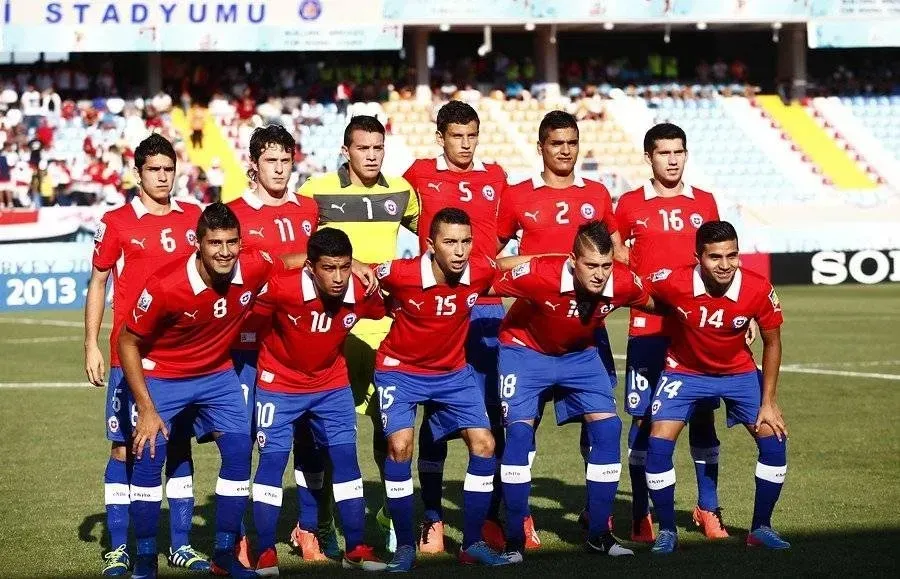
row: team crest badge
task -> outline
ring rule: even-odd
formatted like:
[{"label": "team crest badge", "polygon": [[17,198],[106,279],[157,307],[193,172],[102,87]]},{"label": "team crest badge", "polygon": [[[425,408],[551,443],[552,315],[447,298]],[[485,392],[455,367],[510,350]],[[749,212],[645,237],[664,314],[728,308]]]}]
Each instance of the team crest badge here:
[{"label": "team crest badge", "polygon": [[106,223],[101,221],[98,226],[95,233],[94,238],[94,243],[101,243],[104,237],[106,229]]},{"label": "team crest badge", "polygon": [[632,272],[633,280],[636,286],[640,287],[638,288],[643,288],[642,283],[639,276],[636,274]]},{"label": "team crest badge", "polygon": [[501,405],[501,409],[503,418],[506,419],[508,416],[509,410],[509,406],[507,402],[502,400]]},{"label": "team crest badge", "polygon": [[260,253],[261,257],[271,264],[272,262],[273,264],[273,260],[269,253],[265,251],[261,250],[260,249]]},{"label": "team crest badge", "polygon": [[774,288],[769,293],[768,297],[773,307],[774,311],[779,312],[781,311],[781,307],[779,298]]},{"label": "team crest badge", "polygon": [[468,306],[470,308],[474,307],[475,303],[476,303],[478,298],[478,294],[477,293],[473,293],[468,296],[466,301]]},{"label": "team crest badge", "polygon": [[591,219],[595,216],[596,212],[593,206],[588,203],[584,203],[580,209],[581,215],[586,219]]},{"label": "team crest badge", "polygon": [[634,409],[639,405],[640,401],[640,395],[636,392],[630,392],[627,399],[630,408]]},{"label": "team crest badge", "polygon": [[733,327],[736,329],[742,328],[748,322],[748,318],[744,316],[738,316],[733,319]]},{"label": "team crest badge", "polygon": [[663,268],[655,272],[651,275],[651,282],[656,282],[661,281],[667,279],[672,272],[672,270]]},{"label": "team crest badge", "polygon": [[384,206],[385,210],[389,215],[393,216],[397,215],[398,211],[398,207],[395,201],[389,199],[384,202]]},{"label": "team crest badge", "polygon": [[512,270],[512,279],[516,279],[530,273],[530,269],[531,263],[527,262],[515,266]]},{"label": "team crest badge", "polygon": [[262,431],[258,431],[256,437],[257,443],[260,449],[264,448],[267,442],[267,438],[266,434]]},{"label": "team crest badge", "polygon": [[651,413],[652,415],[656,415],[659,410],[661,406],[661,402],[659,400],[655,400],[652,405],[651,408]]},{"label": "team crest badge", "polygon": [[695,228],[699,228],[703,223],[703,219],[701,215],[697,213],[691,214],[689,219],[691,223]]},{"label": "team crest badge", "polygon": [[114,433],[119,431],[119,424],[118,419],[114,416],[110,416],[108,420],[108,427],[109,431]]},{"label": "team crest badge", "polygon": [[246,306],[251,300],[253,295],[251,291],[246,291],[241,295],[239,299],[240,303],[242,306]]},{"label": "team crest badge", "polygon": [[352,313],[348,313],[343,320],[343,326],[348,329],[354,325],[357,320],[356,314]]},{"label": "team crest badge", "polygon": [[482,194],[484,198],[488,201],[493,201],[495,197],[495,192],[494,188],[490,185],[485,185],[482,190]]},{"label": "team crest badge", "polygon": [[302,223],[302,228],[304,232],[309,237],[312,233],[312,225],[308,220],[304,220]]},{"label": "team crest badge", "polygon": [[148,311],[153,301],[153,297],[145,288],[141,294],[138,301],[137,306],[138,309],[144,312]]},{"label": "team crest badge", "polygon": [[186,239],[189,245],[196,246],[198,240],[196,234],[195,230],[189,229],[186,233]]},{"label": "team crest badge", "polygon": [[389,261],[381,264],[376,268],[376,277],[379,279],[383,279],[387,277],[390,273],[391,269],[391,262]]},{"label": "team crest badge", "polygon": [[386,413],[382,412],[381,415],[381,419],[383,430],[387,430],[388,421],[388,417]]}]

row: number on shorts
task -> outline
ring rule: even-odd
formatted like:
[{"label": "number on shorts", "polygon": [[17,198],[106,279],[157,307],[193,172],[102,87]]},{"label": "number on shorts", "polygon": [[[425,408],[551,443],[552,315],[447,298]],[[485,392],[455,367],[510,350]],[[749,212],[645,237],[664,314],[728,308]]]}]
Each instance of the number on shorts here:
[{"label": "number on shorts", "polygon": [[274,420],[275,407],[273,403],[269,402],[264,404],[259,402],[256,403],[257,411],[257,423],[258,427],[263,428],[269,427],[273,424]]},{"label": "number on shorts", "polygon": [[644,391],[648,389],[649,383],[646,377],[642,376],[638,371],[631,367],[631,389],[634,390]]},{"label": "number on shorts", "polygon": [[130,406],[130,419],[132,427],[136,427],[138,418],[138,413],[136,405],[132,403]]},{"label": "number on shorts", "polygon": [[678,380],[674,380],[670,382],[667,376],[662,376],[656,393],[656,397],[660,397],[663,392],[667,394],[668,398],[671,399],[677,396],[678,390],[682,385],[682,381]]},{"label": "number on shorts", "polygon": [[506,399],[511,398],[515,395],[517,378],[515,374],[500,375],[500,390],[501,397]]},{"label": "number on shorts", "polygon": [[392,392],[396,390],[396,386],[388,386],[384,387],[378,387],[380,410],[386,410],[391,407],[395,400]]}]

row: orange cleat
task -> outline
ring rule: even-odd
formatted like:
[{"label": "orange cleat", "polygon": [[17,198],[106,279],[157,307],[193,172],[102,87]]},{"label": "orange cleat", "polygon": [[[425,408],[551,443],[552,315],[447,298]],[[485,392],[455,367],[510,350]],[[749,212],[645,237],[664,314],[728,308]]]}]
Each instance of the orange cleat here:
[{"label": "orange cleat", "polygon": [[535,528],[533,517],[529,514],[524,520],[525,550],[536,550],[541,548],[541,540]]},{"label": "orange cleat", "polygon": [[506,543],[506,537],[502,526],[498,521],[487,519],[484,523],[481,530],[482,538],[494,551],[501,552],[505,551]]},{"label": "orange cleat", "polygon": [[322,552],[316,534],[302,529],[297,525],[291,533],[291,544],[301,552],[302,556],[305,561],[327,561],[328,559]]},{"label": "orange cleat", "polygon": [[421,526],[420,538],[418,546],[418,550],[422,553],[429,554],[443,553],[445,551],[444,544],[444,525],[442,521],[426,521]]},{"label": "orange cleat", "polygon": [[725,527],[721,512],[721,508],[717,508],[713,511],[702,510],[698,505],[693,509],[692,517],[694,522],[700,529],[708,539],[716,540],[729,538],[729,535]]},{"label": "orange cleat", "polygon": [[247,569],[254,569],[256,564],[255,558],[248,538],[245,534],[239,538],[235,545],[234,556],[235,554],[235,560]]},{"label": "orange cleat", "polygon": [[652,518],[649,512],[646,516],[638,520],[632,521],[631,540],[635,542],[653,544],[656,538],[654,531]]},{"label": "orange cleat", "polygon": [[279,575],[277,551],[273,548],[268,548],[261,553],[258,558],[257,563],[255,568],[257,575],[274,577]]}]

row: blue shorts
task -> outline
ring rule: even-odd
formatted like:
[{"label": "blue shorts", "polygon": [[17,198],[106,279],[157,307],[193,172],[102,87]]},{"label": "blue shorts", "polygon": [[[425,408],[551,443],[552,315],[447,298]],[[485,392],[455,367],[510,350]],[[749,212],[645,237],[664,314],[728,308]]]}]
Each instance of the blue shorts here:
[{"label": "blue shorts", "polygon": [[500,401],[498,397],[497,382],[497,362],[499,343],[498,337],[500,325],[505,314],[505,310],[502,304],[482,304],[473,306],[470,316],[470,323],[466,346],[466,360],[473,370],[475,379],[485,398],[485,402],[489,411],[493,408],[499,409]]},{"label": "blue shorts", "polygon": [[651,408],[651,421],[673,420],[688,422],[698,404],[709,399],[725,399],[728,427],[738,424],[752,424],[756,421],[761,403],[761,372],[752,371],[741,374],[718,376],[663,372],[658,383]]},{"label": "blue shorts", "polygon": [[[625,399],[625,409],[628,414],[636,418],[650,418],[650,410],[655,388],[665,367],[666,354],[669,343],[669,338],[665,336],[636,336],[628,338],[627,348],[626,375],[627,393]],[[708,399],[699,403],[696,408],[711,411],[717,409],[720,405],[718,399]]]},{"label": "blue shorts", "polygon": [[561,425],[576,420],[589,413],[616,413],[616,405],[608,375],[596,349],[592,348],[558,356],[546,355],[525,347],[503,345],[499,349],[500,394],[505,424],[517,421],[537,419],[542,397],[552,389],[557,423]]},{"label": "blue shorts", "polygon": [[157,411],[170,430],[176,417],[187,415],[194,419],[194,430],[198,439],[211,433],[218,432],[250,435],[250,428],[247,417],[247,403],[244,392],[234,370],[230,369],[202,376],[178,379],[171,379],[147,377],[147,386]]},{"label": "blue shorts", "polygon": [[245,393],[245,396],[251,428],[250,432],[253,432],[253,422],[255,419],[255,404],[254,397],[255,387],[257,380],[257,372],[258,350],[241,350],[235,349],[231,351],[232,361],[242,389]]},{"label": "blue shorts", "polygon": [[594,335],[596,347],[604,367],[608,375],[610,383],[614,389],[617,385],[617,372],[607,329],[604,325],[603,327],[597,328]]},{"label": "blue shorts", "polygon": [[376,371],[374,377],[375,384],[378,390],[382,424],[386,437],[400,430],[415,427],[416,405],[428,403],[431,411],[427,417],[436,441],[444,439],[463,429],[474,428],[491,428],[483,397],[478,388],[474,374],[469,366],[461,370],[445,374],[431,375],[421,375],[392,371]]},{"label": "blue shorts", "polygon": [[256,404],[256,441],[261,454],[290,452],[293,446],[295,425],[311,426],[316,444],[324,448],[346,444],[355,444],[357,439],[355,404],[351,389],[348,385],[337,389],[315,393],[284,393],[267,391],[261,388],[257,389]]},{"label": "blue shorts", "polygon": [[110,370],[107,386],[106,401],[106,433],[107,439],[113,442],[123,443],[128,442],[131,438],[133,428],[136,424],[137,414],[124,373],[121,367],[113,366]]}]

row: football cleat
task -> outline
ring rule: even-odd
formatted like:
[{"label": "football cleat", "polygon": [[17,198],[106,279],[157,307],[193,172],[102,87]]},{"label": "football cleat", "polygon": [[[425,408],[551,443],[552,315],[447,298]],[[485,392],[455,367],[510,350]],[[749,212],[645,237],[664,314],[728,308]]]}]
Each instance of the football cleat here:
[{"label": "football cleat", "polygon": [[319,543],[323,554],[329,559],[336,561],[341,560],[343,553],[338,538],[337,530],[333,520],[325,526],[320,524],[318,533]]},{"label": "football cleat", "polygon": [[506,546],[506,537],[502,526],[498,521],[487,519],[483,524],[481,532],[482,538],[490,547],[496,551],[503,551]]},{"label": "football cleat", "polygon": [[525,539],[525,550],[538,550],[541,546],[541,540],[535,528],[533,517],[529,514],[524,520],[523,527]]},{"label": "football cleat", "polygon": [[631,540],[635,542],[652,544],[655,540],[655,536],[652,518],[649,512],[646,516],[638,520],[632,521]]},{"label": "football cleat", "polygon": [[383,506],[377,513],[376,519],[380,527],[385,534],[385,548],[390,553],[395,553],[397,548],[397,541],[395,532],[392,521],[385,511]]},{"label": "football cleat", "polygon": [[499,553],[490,548],[486,542],[479,541],[474,543],[467,548],[459,552],[458,558],[460,562],[467,565],[478,564],[489,566],[501,566],[510,564],[513,562],[506,553]]},{"label": "football cleat", "polygon": [[136,555],[134,568],[132,572],[132,579],[156,579],[158,574],[158,559],[157,554]]},{"label": "football cleat", "polygon": [[712,511],[703,510],[699,506],[695,506],[692,515],[693,521],[700,529],[708,539],[727,539],[729,535],[725,527],[722,517],[721,508],[717,508]]},{"label": "football cleat", "polygon": [[234,547],[234,556],[237,562],[247,569],[253,569],[256,563],[249,539],[246,535],[242,535],[237,540]]},{"label": "football cleat", "polygon": [[661,529],[651,549],[651,554],[660,555],[672,554],[677,549],[678,541],[677,533],[674,531],[666,529]]},{"label": "football cleat", "polygon": [[170,551],[167,560],[169,566],[187,569],[193,571],[207,571],[211,568],[208,560],[193,549],[192,545],[185,545],[173,550],[170,546]]},{"label": "football cleat", "polygon": [[404,545],[397,548],[391,561],[386,567],[385,571],[393,573],[402,572],[408,572],[412,570],[415,565],[415,557],[416,559],[415,547],[411,545]]},{"label": "football cleat", "polygon": [[257,577],[256,569],[244,567],[236,558],[235,555],[236,546],[233,548],[224,549],[215,551],[210,562],[210,574],[218,576],[227,576],[241,578]]},{"label": "football cleat", "polygon": [[127,574],[130,569],[130,559],[127,550],[127,545],[123,544],[115,549],[104,554],[101,573],[104,576],[119,576]]},{"label": "football cleat", "polygon": [[432,554],[440,553],[444,552],[444,525],[442,521],[433,521],[425,520],[421,526],[418,549],[421,553]]},{"label": "football cleat", "polygon": [[327,561],[328,559],[322,552],[317,535],[314,533],[300,528],[298,524],[293,530],[291,534],[291,544],[301,552],[302,556],[305,561]]},{"label": "football cleat", "polygon": [[789,549],[792,545],[780,537],[777,532],[770,527],[766,526],[761,526],[754,530],[747,536],[746,543],[748,547],[762,547],[774,550],[782,550]]},{"label": "football cleat", "polygon": [[610,530],[605,533],[595,537],[588,538],[586,542],[586,549],[590,552],[604,554],[612,557],[627,556],[633,556],[635,552],[622,546],[618,540]]},{"label": "football cleat", "polygon": [[368,545],[362,544],[350,551],[346,553],[342,560],[342,567],[346,569],[356,569],[375,572],[385,570],[388,566],[374,555],[374,548]]},{"label": "football cleat", "polygon": [[275,577],[279,575],[278,559],[276,550],[273,548],[267,548],[258,556],[256,567],[256,574],[262,576]]}]

